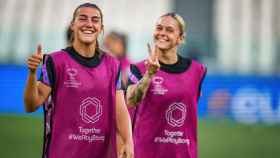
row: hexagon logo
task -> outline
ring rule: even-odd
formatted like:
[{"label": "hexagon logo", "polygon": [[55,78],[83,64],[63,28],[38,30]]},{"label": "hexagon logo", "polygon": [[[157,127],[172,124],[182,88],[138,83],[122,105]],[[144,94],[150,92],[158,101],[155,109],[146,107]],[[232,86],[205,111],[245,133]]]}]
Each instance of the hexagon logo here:
[{"label": "hexagon logo", "polygon": [[181,103],[174,103],[172,104],[168,107],[168,108],[166,112],[166,117],[167,123],[173,127],[181,127],[183,125],[186,118],[186,108],[185,104]]},{"label": "hexagon logo", "polygon": [[95,123],[99,120],[101,115],[102,115],[102,107],[99,100],[97,98],[93,97],[89,97],[85,99],[84,99],[81,104],[80,107],[80,114],[83,121],[87,123]]}]

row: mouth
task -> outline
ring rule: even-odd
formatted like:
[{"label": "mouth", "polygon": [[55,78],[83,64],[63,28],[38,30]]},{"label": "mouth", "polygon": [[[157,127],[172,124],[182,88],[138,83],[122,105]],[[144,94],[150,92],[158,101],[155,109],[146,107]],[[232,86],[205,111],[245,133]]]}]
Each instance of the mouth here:
[{"label": "mouth", "polygon": [[159,36],[161,37],[156,37],[156,40],[159,42],[168,42],[170,40],[165,36]]},{"label": "mouth", "polygon": [[157,38],[156,40],[158,43],[165,44],[169,42],[170,41],[166,38]]},{"label": "mouth", "polygon": [[81,30],[82,33],[86,35],[92,35],[96,32],[93,30]]},{"label": "mouth", "polygon": [[159,42],[168,42],[168,40],[166,39],[158,39]]}]

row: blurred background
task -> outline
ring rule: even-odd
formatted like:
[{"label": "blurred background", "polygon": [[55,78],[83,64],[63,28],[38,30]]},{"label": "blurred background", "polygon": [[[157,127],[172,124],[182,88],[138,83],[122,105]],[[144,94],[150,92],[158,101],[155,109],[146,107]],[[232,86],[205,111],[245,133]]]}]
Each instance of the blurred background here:
[{"label": "blurred background", "polygon": [[23,96],[23,90],[28,71],[24,61],[35,51],[37,44],[42,43],[43,51],[47,53],[66,47],[66,30],[70,23],[74,9],[80,4],[86,2],[96,3],[103,10],[105,30],[104,34],[100,36],[100,42],[104,40],[109,33],[113,31],[119,32],[126,35],[127,57],[132,63],[142,60],[148,56],[146,43],[151,42],[154,25],[159,16],[167,12],[177,12],[184,18],[187,24],[187,36],[185,44],[180,48],[181,55],[195,59],[205,64],[209,70],[202,87],[203,96],[199,100],[199,153],[201,158],[264,158],[270,158],[279,157],[280,153],[280,39],[280,0],[274,0],[140,0],[136,1],[126,0],[111,0],[93,1],[71,0],[0,0],[0,101],[0,157],[7,158],[21,157],[26,158],[37,158],[41,156],[41,152],[43,140],[43,113],[41,109],[37,113],[30,114],[24,113]]}]

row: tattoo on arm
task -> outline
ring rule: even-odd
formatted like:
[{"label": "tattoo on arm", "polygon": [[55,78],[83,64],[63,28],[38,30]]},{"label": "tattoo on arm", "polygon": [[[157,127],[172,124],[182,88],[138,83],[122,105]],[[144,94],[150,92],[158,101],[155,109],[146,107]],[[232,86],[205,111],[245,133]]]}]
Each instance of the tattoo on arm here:
[{"label": "tattoo on arm", "polygon": [[140,86],[137,86],[135,90],[134,98],[133,99],[133,103],[136,104],[140,102],[142,100],[143,96],[144,92],[143,94],[143,89],[140,88]]},{"label": "tattoo on arm", "polygon": [[139,103],[145,96],[147,91],[150,84],[150,82],[151,78],[147,75],[145,74],[142,79],[138,82],[136,86],[132,91],[132,93],[129,99],[130,103],[130,104],[135,105]]}]

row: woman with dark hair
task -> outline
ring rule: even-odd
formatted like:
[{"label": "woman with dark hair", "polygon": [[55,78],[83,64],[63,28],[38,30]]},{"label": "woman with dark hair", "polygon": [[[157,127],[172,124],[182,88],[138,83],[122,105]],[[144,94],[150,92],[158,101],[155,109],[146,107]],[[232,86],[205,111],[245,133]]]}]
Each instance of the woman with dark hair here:
[{"label": "woman with dark hair", "polygon": [[[77,7],[74,12],[70,27],[72,32],[72,41],[71,46],[44,56],[44,59],[42,59],[42,47],[38,46],[36,53],[29,57],[27,63],[29,69],[29,73],[24,96],[25,107],[27,112],[34,112],[39,106],[43,104],[45,116],[44,144],[43,155],[44,158],[60,158],[64,157],[71,158],[117,158],[116,143],[116,133],[119,132],[125,143],[119,151],[119,157],[133,158],[133,145],[130,121],[128,112],[125,106],[125,102],[120,79],[120,66],[118,60],[105,53],[99,48],[97,38],[103,29],[103,16],[99,7],[91,3],[86,3]],[[41,80],[37,81],[36,76],[36,71],[39,64],[43,60]]]}]

